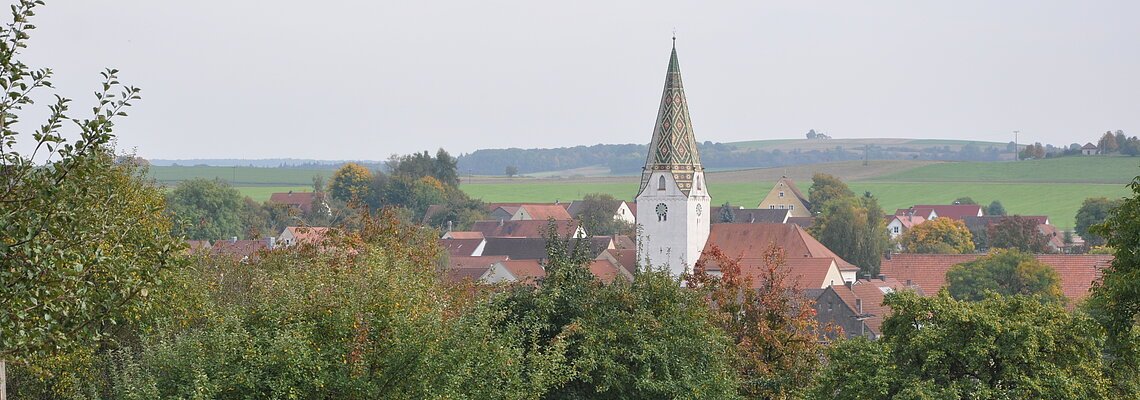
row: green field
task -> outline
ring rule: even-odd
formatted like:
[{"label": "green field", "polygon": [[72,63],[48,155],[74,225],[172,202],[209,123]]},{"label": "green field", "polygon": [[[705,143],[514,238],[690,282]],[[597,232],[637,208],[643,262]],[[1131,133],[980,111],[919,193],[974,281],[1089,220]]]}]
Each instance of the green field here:
[{"label": "green field", "polygon": [[996,162],[950,162],[927,165],[892,174],[866,179],[872,181],[903,182],[1005,182],[1084,183],[1127,183],[1140,173],[1140,158],[1103,156],[1069,157],[1039,160]]},{"label": "green field", "polygon": [[235,187],[254,186],[311,186],[313,177],[320,174],[327,178],[331,176],[334,171],[319,169],[286,168],[234,167],[186,166],[151,166],[149,172],[150,176],[161,183],[172,186],[182,181],[196,178],[219,179],[229,182]]}]

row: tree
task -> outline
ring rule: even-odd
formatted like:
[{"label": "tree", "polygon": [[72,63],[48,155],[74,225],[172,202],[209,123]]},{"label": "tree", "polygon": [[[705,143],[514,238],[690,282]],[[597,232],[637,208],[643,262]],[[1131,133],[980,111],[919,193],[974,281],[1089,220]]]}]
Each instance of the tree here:
[{"label": "tree", "polygon": [[988,294],[1034,296],[1039,298],[1042,302],[1063,304],[1067,301],[1061,289],[1059,275],[1049,265],[1042,263],[1030,254],[1024,253],[1015,249],[1007,250],[997,249],[974,261],[953,266],[946,274],[950,294],[955,298],[961,300],[979,301],[985,298]]},{"label": "tree", "polygon": [[1057,305],[1043,304],[1025,297],[991,297],[978,302],[957,301],[943,293],[926,299],[906,290],[886,295],[885,303],[893,312],[883,323],[883,338],[875,343],[861,338],[842,342],[828,350],[829,362],[810,398],[861,399],[983,399],[1016,398],[1020,399],[1115,398],[1109,394],[1110,381],[1101,371],[1102,364],[1099,349],[1105,335],[1087,316],[1069,313]]},{"label": "tree", "polygon": [[[0,295],[0,368],[8,361],[23,362],[34,357],[60,353],[104,339],[115,325],[130,320],[145,302],[161,271],[173,266],[180,244],[169,235],[170,223],[164,216],[162,190],[149,182],[137,163],[114,163],[112,125],[139,96],[139,89],[120,84],[113,68],[106,71],[90,118],[72,117],[69,99],[56,95],[55,102],[47,107],[46,122],[31,134],[16,132],[17,123],[34,96],[40,99],[52,76],[51,69],[33,69],[18,59],[34,26],[29,22],[40,1],[24,0],[11,6],[14,21],[0,27],[0,87],[5,88],[0,103],[0,170],[4,178],[0,184]],[[31,154],[15,150],[18,143],[30,137],[33,143]],[[64,126],[74,127],[78,139],[70,143],[64,137]]]},{"label": "tree", "polygon": [[960,197],[954,200],[952,204],[971,205],[977,205],[978,203],[971,198],[967,196],[963,196],[965,197]]},{"label": "tree", "polygon": [[631,235],[634,228],[629,222],[616,218],[615,214],[622,201],[609,194],[603,193],[589,193],[583,197],[581,210],[576,217],[582,222],[582,226],[590,235],[599,236],[605,236],[618,234]]},{"label": "tree", "polygon": [[1018,249],[1025,252],[1036,253],[1043,253],[1048,251],[1049,238],[1039,230],[1037,220],[1016,215],[1003,218],[987,228],[987,237],[990,248]]},{"label": "tree", "polygon": [[[742,271],[740,260],[728,257],[714,244],[695,265],[693,275],[687,281],[707,298],[716,313],[715,320],[734,342],[736,351],[735,368],[741,379],[740,394],[748,398],[764,398],[777,399],[792,398],[806,388],[813,379],[820,366],[819,357],[822,347],[818,340],[819,328],[811,301],[788,275],[788,271],[784,269],[785,251],[773,244],[766,249],[763,256],[764,264],[753,279],[753,274]],[[721,275],[717,278],[706,271],[713,266],[719,267]]]},{"label": "tree", "polygon": [[719,223],[730,223],[734,222],[735,218],[735,214],[733,211],[733,206],[729,202],[725,202],[721,207],[720,215],[718,217]]},{"label": "tree", "polygon": [[1074,229],[1084,240],[1087,246],[1092,247],[1105,245],[1105,238],[1097,234],[1094,230],[1090,229],[1094,225],[1101,224],[1109,218],[1115,208],[1122,204],[1122,200],[1110,200],[1104,197],[1097,198],[1085,198],[1075,217],[1075,224]]},{"label": "tree", "polygon": [[1091,227],[1092,232],[1104,238],[1107,245],[1114,250],[1114,258],[1111,265],[1103,271],[1103,277],[1094,283],[1089,302],[1090,311],[1107,332],[1107,372],[1113,379],[1118,394],[1122,397],[1140,392],[1140,285],[1135,284],[1140,278],[1140,254],[1135,250],[1140,248],[1140,176],[1128,184],[1133,194],[1119,203],[1102,223]]},{"label": "tree", "polygon": [[812,211],[818,213],[823,209],[825,203],[835,198],[854,197],[854,192],[851,191],[847,185],[838,178],[829,174],[819,173],[815,173],[812,178],[813,183],[809,190],[809,200],[811,204]]},{"label": "tree", "polygon": [[1120,149],[1121,153],[1127,155],[1131,156],[1135,156],[1140,155],[1140,139],[1135,136],[1132,136],[1120,144]]},{"label": "tree", "polygon": [[985,212],[986,215],[999,216],[1003,216],[1008,214],[1004,208],[1004,207],[1000,201],[996,200],[990,203]]},{"label": "tree", "polygon": [[890,245],[889,235],[883,218],[884,214],[874,197],[864,196],[860,198],[850,197],[835,198],[824,203],[814,223],[809,230],[814,237],[845,260],[859,266],[863,274],[877,275],[882,256]]},{"label": "tree", "polygon": [[167,196],[167,208],[174,222],[174,234],[194,240],[210,240],[227,239],[233,237],[246,237],[247,227],[243,220],[243,201],[240,193],[226,182],[219,179],[209,180],[202,178],[196,178],[179,183]]},{"label": "tree", "polygon": [[1101,138],[1098,142],[1098,147],[1100,150],[1101,154],[1106,154],[1117,151],[1119,147],[1119,144],[1116,137],[1111,131],[1107,131]]},{"label": "tree", "polygon": [[331,181],[329,184],[329,193],[332,198],[341,201],[351,204],[364,204],[372,195],[370,188],[370,184],[372,180],[372,174],[367,168],[355,163],[346,163],[334,173]]},{"label": "tree", "polygon": [[507,175],[507,177],[512,178],[517,175],[518,175],[518,168],[515,166],[512,165],[505,167],[505,175]]},{"label": "tree", "polygon": [[434,158],[426,151],[403,156],[393,155],[386,164],[394,177],[408,179],[412,182],[424,177],[432,177],[447,186],[458,187],[459,181],[457,167],[457,160],[442,148],[437,150],[437,154]]},{"label": "tree", "polygon": [[913,227],[906,231],[899,240],[904,252],[913,253],[956,254],[972,253],[974,249],[973,237],[963,221],[940,217]]}]

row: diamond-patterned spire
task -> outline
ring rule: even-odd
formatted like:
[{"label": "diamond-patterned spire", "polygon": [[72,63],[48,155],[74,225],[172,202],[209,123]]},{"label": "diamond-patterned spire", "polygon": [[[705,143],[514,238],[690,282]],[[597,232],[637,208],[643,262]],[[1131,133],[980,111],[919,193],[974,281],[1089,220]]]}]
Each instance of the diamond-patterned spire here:
[{"label": "diamond-patterned spire", "polygon": [[694,172],[703,171],[700,160],[690,118],[686,99],[682,82],[674,37],[674,42],[668,66],[663,93],[642,178],[641,189],[644,190],[653,171],[671,170],[680,189],[687,195],[692,186]]}]

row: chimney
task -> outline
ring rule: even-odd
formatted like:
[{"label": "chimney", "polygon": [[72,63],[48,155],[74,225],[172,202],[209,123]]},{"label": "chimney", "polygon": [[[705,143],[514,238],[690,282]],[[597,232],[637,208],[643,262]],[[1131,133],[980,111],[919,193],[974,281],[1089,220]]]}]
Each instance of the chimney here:
[{"label": "chimney", "polygon": [[233,244],[238,240],[238,237],[236,236],[234,236],[230,238],[230,243]]},{"label": "chimney", "polygon": [[887,277],[885,274],[879,274],[878,277],[878,279],[882,281],[886,281]]},{"label": "chimney", "polygon": [[447,223],[447,232],[452,232],[453,228],[453,221],[449,220]]}]

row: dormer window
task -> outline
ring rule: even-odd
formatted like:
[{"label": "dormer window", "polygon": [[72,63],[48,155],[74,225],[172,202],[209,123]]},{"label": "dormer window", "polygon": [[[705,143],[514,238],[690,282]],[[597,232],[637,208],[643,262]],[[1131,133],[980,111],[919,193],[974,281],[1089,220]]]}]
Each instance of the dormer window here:
[{"label": "dormer window", "polygon": [[780,191],[779,193],[779,197],[782,198],[785,196],[785,192],[784,191]]},{"label": "dormer window", "polygon": [[666,190],[666,180],[664,176],[660,176],[659,178],[658,185],[658,190]]}]

